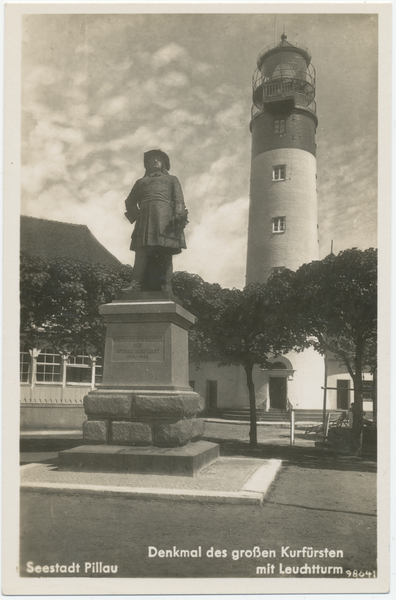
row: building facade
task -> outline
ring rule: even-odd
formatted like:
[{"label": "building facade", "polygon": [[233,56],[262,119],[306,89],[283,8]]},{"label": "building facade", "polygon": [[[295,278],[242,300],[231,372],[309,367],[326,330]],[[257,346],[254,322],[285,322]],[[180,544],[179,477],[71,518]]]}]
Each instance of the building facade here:
[{"label": "building facade", "polygon": [[[256,395],[256,404],[261,416],[265,410],[270,418],[271,413],[270,408],[283,411],[286,398],[303,417],[306,412],[319,418],[322,413],[324,394],[324,358],[322,357],[321,370],[317,373],[310,373],[310,356],[303,353],[299,356],[308,363],[307,370],[298,360],[294,361],[295,355],[275,359],[272,370],[263,370],[255,367],[253,375]],[[214,416],[216,415],[247,412],[249,407],[249,401],[245,371],[234,366],[218,367],[216,362],[202,364],[202,369],[196,369],[194,365],[190,365],[190,384],[205,400],[206,414]],[[332,357],[327,357],[327,390],[326,407],[328,411],[347,411],[353,401],[353,383],[347,369]],[[364,376],[364,393],[363,410],[369,413],[373,411],[373,383],[371,374],[367,372]],[[305,370],[309,373],[308,382],[304,381]]]}]

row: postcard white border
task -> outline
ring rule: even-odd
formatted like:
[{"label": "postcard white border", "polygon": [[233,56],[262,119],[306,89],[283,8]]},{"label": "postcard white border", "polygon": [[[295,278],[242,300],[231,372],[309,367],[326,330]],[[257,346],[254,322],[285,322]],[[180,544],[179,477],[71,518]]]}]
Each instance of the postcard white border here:
[{"label": "postcard white border", "polygon": [[[195,594],[261,594],[278,594],[321,594],[325,590],[326,594],[368,594],[383,593],[388,590],[389,576],[381,576],[375,580],[291,579],[271,579],[261,580],[244,578],[220,579],[89,579],[75,578],[47,579],[19,578],[16,569],[19,562],[19,526],[18,522],[19,472],[18,450],[19,432],[19,417],[15,400],[19,395],[19,377],[15,358],[19,352],[17,304],[19,251],[20,95],[21,19],[23,14],[56,13],[173,13],[294,13],[307,14],[334,13],[343,14],[370,13],[379,15],[379,212],[378,229],[381,233],[379,243],[380,321],[379,334],[380,346],[378,376],[379,385],[378,398],[390,398],[390,267],[391,245],[390,227],[391,157],[391,134],[389,125],[391,116],[391,3],[346,3],[246,4],[169,4],[165,3],[125,4],[7,4],[5,34],[5,77],[4,164],[5,174],[4,197],[4,330],[3,355],[3,570],[3,593],[9,595],[148,595],[189,595],[193,589]],[[390,573],[390,556],[386,549],[389,538],[389,499],[390,477],[389,449],[390,439],[390,411],[379,412],[378,419],[380,438],[378,481],[378,561],[381,565],[381,572]]]}]

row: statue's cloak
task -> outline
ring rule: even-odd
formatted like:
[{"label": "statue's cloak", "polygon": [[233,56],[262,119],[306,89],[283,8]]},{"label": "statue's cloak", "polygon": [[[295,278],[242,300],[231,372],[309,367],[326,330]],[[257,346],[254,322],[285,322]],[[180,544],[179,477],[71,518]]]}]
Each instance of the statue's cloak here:
[{"label": "statue's cloak", "polygon": [[167,173],[153,173],[138,180],[133,187],[126,201],[127,217],[132,223],[137,221],[132,236],[130,249],[134,250],[146,246],[157,246],[169,248],[175,254],[186,248],[185,238],[183,228],[179,223],[187,220],[187,213],[182,190],[179,180],[174,176]]}]

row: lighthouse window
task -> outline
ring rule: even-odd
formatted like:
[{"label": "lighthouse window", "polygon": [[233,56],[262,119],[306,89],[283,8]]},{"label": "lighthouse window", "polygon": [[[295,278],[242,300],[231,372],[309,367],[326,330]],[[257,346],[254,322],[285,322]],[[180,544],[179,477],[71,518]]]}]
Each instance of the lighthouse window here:
[{"label": "lighthouse window", "polygon": [[275,134],[280,135],[285,133],[285,120],[275,120]]},{"label": "lighthouse window", "polygon": [[273,181],[278,181],[287,179],[286,178],[286,165],[277,165],[273,167],[272,176]]},{"label": "lighthouse window", "polygon": [[286,225],[286,217],[277,217],[273,219],[272,226],[272,232],[275,233],[282,233],[285,231]]}]

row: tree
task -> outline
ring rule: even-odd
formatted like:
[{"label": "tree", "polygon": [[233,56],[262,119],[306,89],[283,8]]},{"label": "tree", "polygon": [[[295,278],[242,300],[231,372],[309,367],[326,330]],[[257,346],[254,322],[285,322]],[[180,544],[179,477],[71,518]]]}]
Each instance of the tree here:
[{"label": "tree", "polygon": [[206,282],[199,276],[185,272],[176,272],[173,277],[172,282],[173,293],[183,302],[183,306],[193,314],[197,319],[196,324],[191,327],[189,331],[189,359],[199,368],[200,363],[206,361],[220,361],[220,353],[214,344],[210,335],[211,329],[211,325],[218,319],[220,314],[224,307],[224,291],[219,284],[210,284]]},{"label": "tree", "polygon": [[[296,332],[305,332],[307,343],[322,354],[330,352],[345,365],[353,381],[354,387],[354,412],[352,433],[356,452],[360,455],[362,444],[363,422],[363,371],[368,365],[372,371],[376,372],[377,300],[377,251],[373,248],[363,251],[353,248],[341,252],[336,256],[331,254],[321,261],[314,261],[299,268],[289,281],[288,289],[284,296],[285,324]],[[282,278],[283,272],[278,277]]]},{"label": "tree", "polygon": [[131,266],[121,266],[117,268],[102,264],[63,258],[45,260],[23,253],[21,257],[20,276],[21,331],[25,335],[28,342],[32,347],[44,339],[55,346],[59,351],[68,353],[77,347],[82,347],[94,354],[101,353],[104,347],[105,321],[99,314],[99,305],[110,301],[114,296],[131,278]]},{"label": "tree", "polygon": [[303,335],[296,339],[293,331],[289,331],[280,321],[278,309],[282,290],[287,284],[286,279],[278,280],[268,291],[265,285],[251,284],[242,290],[234,289],[223,289],[217,284],[207,284],[198,276],[189,276],[185,273],[175,276],[174,292],[184,301],[186,307],[199,318],[193,330],[192,338],[196,355],[201,360],[217,360],[219,366],[235,365],[244,367],[249,395],[250,417],[250,445],[254,448],[257,444],[257,426],[255,388],[253,378],[253,369],[255,365],[264,368],[268,366],[270,356],[280,354],[305,341]]}]

